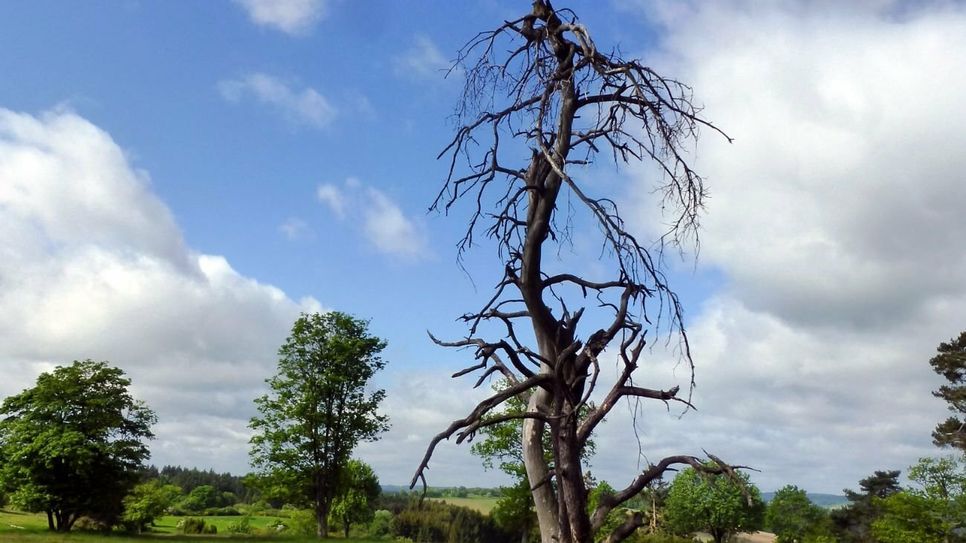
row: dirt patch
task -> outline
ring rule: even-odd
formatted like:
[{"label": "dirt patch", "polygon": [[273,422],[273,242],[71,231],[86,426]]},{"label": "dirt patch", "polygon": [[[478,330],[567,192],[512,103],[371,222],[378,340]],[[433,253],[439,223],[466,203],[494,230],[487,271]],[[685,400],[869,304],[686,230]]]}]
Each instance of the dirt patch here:
[{"label": "dirt patch", "polygon": [[737,535],[735,539],[736,542],[747,543],[774,543],[776,540],[776,536],[771,533],[759,531],[754,533],[742,534]]}]

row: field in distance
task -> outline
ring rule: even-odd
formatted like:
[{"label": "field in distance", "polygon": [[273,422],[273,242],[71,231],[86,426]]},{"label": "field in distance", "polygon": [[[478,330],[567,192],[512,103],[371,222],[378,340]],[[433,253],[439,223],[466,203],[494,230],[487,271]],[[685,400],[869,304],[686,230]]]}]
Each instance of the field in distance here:
[{"label": "field in distance", "polygon": [[441,497],[425,498],[430,500],[444,502],[453,505],[464,507],[475,510],[484,514],[488,515],[495,506],[499,498],[487,496],[471,496],[469,497]]}]

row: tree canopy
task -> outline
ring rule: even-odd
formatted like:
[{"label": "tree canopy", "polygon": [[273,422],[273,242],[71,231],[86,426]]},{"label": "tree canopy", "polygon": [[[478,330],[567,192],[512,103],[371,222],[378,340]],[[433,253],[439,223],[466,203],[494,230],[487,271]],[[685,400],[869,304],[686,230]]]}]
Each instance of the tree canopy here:
[{"label": "tree canopy", "polygon": [[369,522],[374,516],[374,507],[381,491],[378,478],[370,466],[359,460],[351,459],[344,469],[342,492],[333,500],[330,516],[342,527],[345,539],[349,537],[350,528],[353,524]]},{"label": "tree canopy", "polygon": [[25,510],[46,512],[50,530],[69,531],[80,516],[88,516],[110,526],[120,518],[123,498],[135,483],[149,452],[144,440],[152,438],[151,425],[156,422],[156,416],[147,406],[132,397],[128,390],[130,381],[121,370],[102,362],[83,360],[40,374],[34,387],[5,399],[0,409],[0,456],[5,460],[0,467],[0,486],[10,492],[11,500]]},{"label": "tree canopy", "polygon": [[734,477],[723,474],[708,474],[689,467],[676,476],[671,484],[665,505],[667,522],[671,530],[682,535],[702,530],[710,533],[716,543],[725,542],[732,533],[743,531],[754,531],[761,527],[765,508],[758,489],[750,483],[746,474],[738,474]]},{"label": "tree canopy", "polygon": [[860,491],[844,489],[850,505],[834,510],[830,515],[836,535],[844,542],[872,542],[871,527],[872,523],[881,514],[881,501],[902,490],[898,480],[900,473],[899,469],[888,471],[876,471],[870,476],[859,481]]},{"label": "tree canopy", "polygon": [[251,461],[262,476],[291,492],[291,498],[299,503],[311,504],[314,510],[320,537],[328,537],[328,519],[332,502],[344,487],[343,475],[356,445],[361,441],[375,440],[388,426],[387,416],[376,412],[386,393],[382,390],[368,391],[369,380],[386,365],[379,355],[386,346],[386,342],[369,334],[367,322],[340,312],[301,315],[294,324],[291,335],[280,348],[277,375],[267,380],[271,392],[255,400],[259,415],[251,419],[250,427],[256,432],[251,440]]},{"label": "tree canopy", "polygon": [[788,485],[777,491],[769,503],[765,512],[764,524],[766,528],[777,536],[778,543],[800,543],[804,541],[806,536],[824,533],[826,531],[827,515],[824,509],[814,504],[807,496],[806,492],[793,485]]},{"label": "tree canopy", "polygon": [[966,330],[956,338],[952,339],[948,342],[941,343],[937,349],[938,353],[929,362],[935,372],[943,376],[950,384],[943,385],[937,390],[932,393],[947,402],[949,409],[955,414],[944,421],[938,424],[933,433],[934,444],[941,446],[952,446],[966,453]]}]

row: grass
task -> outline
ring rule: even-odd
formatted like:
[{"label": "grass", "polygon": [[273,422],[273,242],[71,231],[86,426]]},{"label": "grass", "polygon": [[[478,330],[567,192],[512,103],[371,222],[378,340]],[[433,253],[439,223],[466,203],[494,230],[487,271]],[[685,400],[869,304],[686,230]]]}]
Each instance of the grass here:
[{"label": "grass", "polygon": [[[218,535],[182,535],[176,533],[176,524],[182,517],[165,516],[158,520],[153,532],[140,535],[103,534],[74,531],[68,534],[61,534],[48,531],[46,516],[42,514],[32,514],[0,509],[0,542],[7,543],[161,543],[187,542],[198,543],[211,542],[224,543],[229,540],[233,543],[258,542],[300,543],[317,542],[318,538],[281,535],[259,536],[237,536],[227,534],[227,525],[242,520],[242,516],[202,517],[205,521],[218,527]],[[249,521],[254,528],[263,528],[275,520],[275,517],[264,517],[252,516]],[[371,543],[371,540],[357,539],[343,539],[334,534],[329,538],[342,543]]]},{"label": "grass", "polygon": [[470,508],[488,515],[492,510],[500,498],[494,497],[476,496],[478,497],[455,498],[457,497],[435,498],[426,498],[436,501],[445,502],[449,504]]}]

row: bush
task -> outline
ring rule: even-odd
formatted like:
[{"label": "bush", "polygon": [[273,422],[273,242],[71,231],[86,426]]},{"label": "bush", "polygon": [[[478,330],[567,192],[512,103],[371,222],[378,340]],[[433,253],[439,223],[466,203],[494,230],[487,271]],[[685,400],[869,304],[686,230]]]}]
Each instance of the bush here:
[{"label": "bush", "polygon": [[203,519],[192,517],[187,517],[178,522],[177,527],[179,532],[186,535],[195,534],[217,534],[217,527],[211,524],[207,524]]},{"label": "bush", "polygon": [[108,532],[111,530],[111,526],[105,523],[87,516],[83,516],[76,521],[73,528],[76,530],[88,532]]},{"label": "bush", "polygon": [[238,509],[232,506],[225,506],[227,507],[209,508],[205,509],[203,513],[204,516],[241,516],[242,514]]},{"label": "bush", "polygon": [[391,512],[387,510],[382,509],[376,511],[372,520],[368,528],[368,535],[373,538],[385,538],[391,535],[391,525],[393,516]]},{"label": "bush", "polygon": [[316,536],[318,525],[314,513],[310,510],[289,510],[289,527],[295,535],[306,536]]},{"label": "bush", "polygon": [[254,533],[254,529],[250,523],[250,517],[246,516],[241,518],[238,522],[229,524],[227,530],[229,534],[243,534],[248,535]]}]

